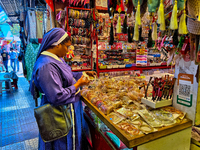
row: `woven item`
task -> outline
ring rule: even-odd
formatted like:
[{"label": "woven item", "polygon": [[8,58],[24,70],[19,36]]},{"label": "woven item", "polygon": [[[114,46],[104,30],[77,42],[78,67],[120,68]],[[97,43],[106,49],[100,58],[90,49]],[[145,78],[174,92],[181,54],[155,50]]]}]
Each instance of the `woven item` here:
[{"label": "woven item", "polygon": [[200,22],[196,21],[192,20],[194,19],[188,18],[187,21],[187,27],[189,32],[196,35],[200,35]]},{"label": "woven item", "polygon": [[200,35],[200,22],[196,20],[193,20],[198,18],[195,16],[198,15],[200,10],[200,1],[198,0],[188,0],[188,15],[195,19],[193,19],[192,19],[188,17],[187,22],[188,31],[193,34],[198,35]]}]

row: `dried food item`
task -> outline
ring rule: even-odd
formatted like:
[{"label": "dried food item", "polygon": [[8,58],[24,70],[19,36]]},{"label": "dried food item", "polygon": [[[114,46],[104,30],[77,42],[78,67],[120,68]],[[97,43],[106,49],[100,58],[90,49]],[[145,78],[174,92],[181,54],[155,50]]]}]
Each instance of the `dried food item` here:
[{"label": "dried food item", "polygon": [[103,104],[99,107],[99,111],[100,110],[106,115],[112,112],[114,108],[113,106],[105,105],[107,104]]},{"label": "dried food item", "polygon": [[172,113],[165,111],[164,112],[161,108],[161,110],[152,110],[151,113],[152,114],[159,120],[160,120],[161,123],[165,126],[171,125],[176,123],[176,120],[174,118]]},{"label": "dried food item", "polygon": [[134,126],[131,124],[125,121],[123,121],[117,124],[117,126],[121,129],[130,134],[134,136],[142,134],[142,132]]},{"label": "dried food item", "polygon": [[116,110],[115,112],[119,113],[127,118],[134,119],[132,120],[137,119],[139,118],[139,115],[135,113],[134,113],[129,109],[127,109],[123,107],[121,108]]},{"label": "dried food item", "polygon": [[182,120],[184,119],[186,113],[182,112],[179,110],[175,108],[170,106],[165,106],[167,107],[163,107],[162,110],[169,112],[173,114],[174,118],[178,118]]},{"label": "dried food item", "polygon": [[139,109],[138,108],[138,106],[133,103],[131,103],[127,105],[124,107],[131,110],[131,111]]},{"label": "dried food item", "polygon": [[96,75],[95,77],[87,75],[86,72],[82,72],[82,73],[85,79],[86,78],[89,80],[96,80]]},{"label": "dried food item", "polygon": [[139,110],[138,112],[141,117],[152,127],[162,127],[163,125],[160,121],[145,109],[143,110]]},{"label": "dried food item", "polygon": [[122,107],[123,104],[122,101],[118,100],[119,101],[114,101],[113,105],[115,109],[118,108]]},{"label": "dried food item", "polygon": [[109,120],[110,120],[115,124],[116,124],[120,122],[125,119],[125,117],[117,113],[111,112],[113,113],[111,113],[108,115],[107,116]]}]

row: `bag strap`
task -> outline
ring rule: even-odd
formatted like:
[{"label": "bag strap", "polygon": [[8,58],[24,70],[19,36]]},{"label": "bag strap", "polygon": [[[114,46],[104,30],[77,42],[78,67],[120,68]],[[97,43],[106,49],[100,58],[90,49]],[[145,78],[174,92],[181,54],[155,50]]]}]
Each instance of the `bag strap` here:
[{"label": "bag strap", "polygon": [[32,84],[34,89],[34,92],[33,97],[35,101],[35,106],[38,107],[38,101],[39,95],[40,97],[39,91],[34,82],[34,80],[32,80]]}]

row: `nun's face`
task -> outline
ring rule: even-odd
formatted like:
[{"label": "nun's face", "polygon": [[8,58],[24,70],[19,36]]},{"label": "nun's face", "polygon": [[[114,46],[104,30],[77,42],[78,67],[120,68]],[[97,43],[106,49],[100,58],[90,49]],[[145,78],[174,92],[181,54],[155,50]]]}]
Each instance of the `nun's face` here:
[{"label": "nun's face", "polygon": [[68,51],[70,45],[71,47],[71,41],[69,41],[63,44],[59,44],[59,57],[63,57],[67,55],[66,54]]}]

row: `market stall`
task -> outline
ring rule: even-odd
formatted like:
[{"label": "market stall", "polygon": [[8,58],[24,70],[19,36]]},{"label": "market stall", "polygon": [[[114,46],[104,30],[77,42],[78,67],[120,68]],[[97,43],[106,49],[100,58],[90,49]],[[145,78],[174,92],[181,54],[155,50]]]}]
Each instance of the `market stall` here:
[{"label": "market stall", "polygon": [[[175,148],[176,144],[183,145],[177,148],[180,149],[189,149],[190,145],[191,131],[192,121],[185,117],[185,113],[182,112],[175,108],[170,106],[173,103],[164,103],[171,100],[169,95],[164,95],[159,99],[158,94],[156,97],[152,95],[150,91],[155,89],[154,86],[146,88],[146,90],[142,92],[142,84],[147,81],[137,77],[130,76],[126,77],[101,78],[95,81],[91,82],[89,86],[82,89],[82,93],[83,97],[82,100],[89,108],[89,110],[86,109],[87,114],[92,122],[97,124],[98,132],[102,132],[99,136],[101,135],[110,142],[105,143],[113,143],[109,148],[119,146],[115,149],[123,149],[117,141],[121,141],[129,148],[137,147],[142,149],[149,145],[157,145],[157,149],[164,149],[170,147]],[[145,104],[145,102],[141,103],[141,100],[145,98],[146,96],[150,99],[148,103]],[[156,108],[152,108],[149,102],[153,103],[157,103]],[[169,139],[177,140],[177,143],[172,143]],[[95,143],[99,140],[95,138],[91,140]],[[180,141],[179,138],[184,134],[185,136]],[[159,141],[167,141],[159,145]],[[100,122],[96,121],[96,117],[101,120]],[[150,76],[151,80],[151,83],[155,83]],[[164,79],[168,82],[170,82],[170,79]],[[160,100],[152,100],[156,98]],[[150,149],[156,148],[152,146]],[[166,87],[163,91],[167,90]],[[93,132],[94,135],[98,134]],[[165,91],[169,94],[170,92]],[[117,136],[114,138],[113,136]]]}]

